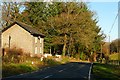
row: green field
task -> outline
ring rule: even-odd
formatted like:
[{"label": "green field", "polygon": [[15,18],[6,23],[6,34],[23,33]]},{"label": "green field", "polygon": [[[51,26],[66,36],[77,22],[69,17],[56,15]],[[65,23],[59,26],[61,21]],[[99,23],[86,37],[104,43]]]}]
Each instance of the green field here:
[{"label": "green field", "polygon": [[116,65],[110,65],[106,64],[94,63],[93,68],[93,80],[120,80],[120,66]]},{"label": "green field", "polygon": [[113,55],[112,53],[109,57],[110,60],[120,60],[120,53],[114,53]]}]

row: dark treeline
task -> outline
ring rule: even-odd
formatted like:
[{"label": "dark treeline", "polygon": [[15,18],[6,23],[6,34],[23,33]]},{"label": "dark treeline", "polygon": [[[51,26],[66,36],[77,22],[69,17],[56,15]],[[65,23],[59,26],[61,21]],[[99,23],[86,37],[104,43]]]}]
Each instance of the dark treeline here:
[{"label": "dark treeline", "polygon": [[120,51],[120,39],[115,39],[117,40],[113,40],[110,44],[110,51],[111,55],[113,53],[119,53]]}]

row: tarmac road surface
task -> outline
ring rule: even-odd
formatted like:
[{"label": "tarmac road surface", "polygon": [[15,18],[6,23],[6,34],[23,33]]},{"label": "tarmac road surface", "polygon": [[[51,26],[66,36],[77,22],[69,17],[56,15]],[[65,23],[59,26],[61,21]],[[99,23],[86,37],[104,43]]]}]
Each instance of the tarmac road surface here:
[{"label": "tarmac road surface", "polygon": [[1,80],[90,80],[90,75],[91,63],[86,63],[76,62],[72,62],[70,63],[64,64],[52,67],[48,67],[41,69],[40,70],[29,73],[22,74],[14,76],[8,77]]}]

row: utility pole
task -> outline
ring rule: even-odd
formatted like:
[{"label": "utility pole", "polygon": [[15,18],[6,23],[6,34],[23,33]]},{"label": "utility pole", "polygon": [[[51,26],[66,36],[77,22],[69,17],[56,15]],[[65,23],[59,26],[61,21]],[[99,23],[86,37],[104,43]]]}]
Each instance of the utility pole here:
[{"label": "utility pole", "polygon": [[[120,27],[120,0],[118,3],[118,59],[120,60],[120,49],[119,51],[120,47],[119,49],[120,45],[119,41],[120,37],[120,33],[119,35],[120,31],[119,33]],[[119,61],[118,65],[120,65],[120,61]]]},{"label": "utility pole", "polygon": [[109,55],[110,53],[110,33],[109,35]]}]

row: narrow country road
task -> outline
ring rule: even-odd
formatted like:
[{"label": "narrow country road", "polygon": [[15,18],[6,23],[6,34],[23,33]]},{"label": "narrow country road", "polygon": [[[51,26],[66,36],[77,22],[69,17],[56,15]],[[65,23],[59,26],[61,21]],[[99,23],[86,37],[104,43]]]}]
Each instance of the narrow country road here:
[{"label": "narrow country road", "polygon": [[61,79],[59,80],[68,80],[66,79],[73,80],[84,80],[82,79],[87,80],[89,80],[90,68],[91,64],[89,63],[74,62],[70,62],[72,63],[69,63],[57,66],[44,68],[38,71],[33,72],[25,74],[18,75],[2,79],[5,80],[11,80],[9,79],[14,80],[19,80],[17,79],[22,80],[27,80],[25,79],[30,80],[44,80],[48,79],[55,80]]}]

